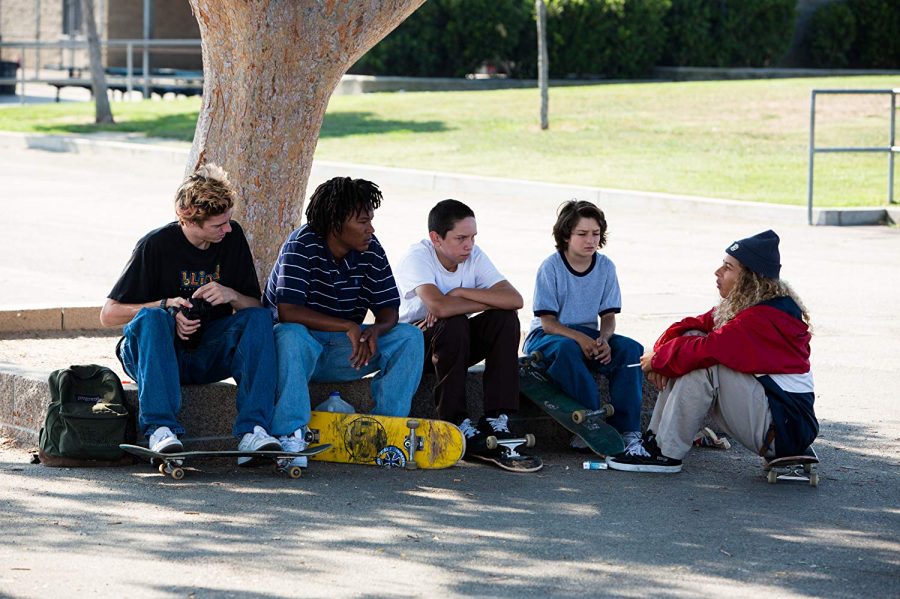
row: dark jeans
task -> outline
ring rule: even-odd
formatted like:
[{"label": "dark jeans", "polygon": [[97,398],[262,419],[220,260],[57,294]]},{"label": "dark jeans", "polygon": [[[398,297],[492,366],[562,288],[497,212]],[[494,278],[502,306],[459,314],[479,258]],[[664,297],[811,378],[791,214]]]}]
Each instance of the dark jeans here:
[{"label": "dark jeans", "polygon": [[485,368],[483,381],[484,413],[490,415],[515,412],[519,404],[518,367],[518,346],[521,328],[515,311],[488,310],[470,318],[460,315],[440,320],[432,327],[424,332],[425,350],[425,371],[433,370],[437,378],[433,391],[439,417],[450,422],[458,423],[469,416],[466,401],[466,380],[467,368],[485,359]]}]

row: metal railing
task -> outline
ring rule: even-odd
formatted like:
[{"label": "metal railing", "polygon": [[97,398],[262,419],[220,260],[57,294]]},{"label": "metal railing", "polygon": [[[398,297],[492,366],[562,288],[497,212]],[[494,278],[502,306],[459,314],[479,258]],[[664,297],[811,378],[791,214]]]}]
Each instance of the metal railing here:
[{"label": "metal railing", "polygon": [[[888,204],[894,204],[894,170],[895,156],[900,150],[900,146],[896,146],[896,98],[900,92],[900,88],[893,89],[815,89],[811,91],[809,148],[808,197],[808,224],[813,225],[814,164],[814,158],[816,153],[888,153],[888,177],[887,196]],[[836,95],[890,95],[889,141],[887,146],[861,147],[815,147],[816,97],[821,94]]]},{"label": "metal railing", "polygon": [[[116,39],[112,40],[101,40],[101,46],[105,48],[126,48],[125,89],[130,94],[135,89],[134,48],[141,48],[142,66],[137,79],[145,97],[149,97],[152,85],[157,80],[171,78],[171,76],[154,76],[151,71],[149,61],[151,48],[158,50],[164,48],[201,48],[201,39]],[[19,59],[20,78],[0,78],[0,83],[17,83],[22,86],[21,95],[24,104],[25,88],[26,83],[48,83],[52,81],[59,82],[59,79],[47,79],[40,76],[40,65],[35,63],[35,77],[26,78],[26,49],[44,50],[88,50],[87,40],[63,40],[54,42],[22,41],[0,42],[0,48],[21,48],[23,51]],[[202,83],[202,76],[182,75],[180,79]]]}]

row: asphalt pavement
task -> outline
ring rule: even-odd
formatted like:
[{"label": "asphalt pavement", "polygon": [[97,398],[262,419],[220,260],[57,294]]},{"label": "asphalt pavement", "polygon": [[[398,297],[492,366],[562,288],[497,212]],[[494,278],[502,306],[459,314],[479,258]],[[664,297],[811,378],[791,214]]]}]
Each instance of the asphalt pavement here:
[{"label": "asphalt pavement", "polygon": [[[895,402],[900,335],[898,318],[900,229],[808,227],[801,221],[773,226],[782,238],[783,273],[807,303],[814,319],[813,360],[821,434],[816,446],[822,461],[819,487],[766,483],[757,458],[744,449],[692,451],[679,475],[646,475],[581,469],[581,454],[545,454],[546,469],[535,475],[512,475],[480,464],[424,473],[315,463],[298,481],[220,463],[198,463],[182,482],[165,479],[148,466],[98,470],[53,469],[27,464],[28,451],[5,445],[0,454],[0,596],[269,597],[314,596],[673,596],[888,597],[900,590],[900,413]],[[171,201],[184,165],[152,158],[0,149],[0,308],[100,305],[141,234],[172,219]],[[670,321],[707,310],[717,300],[713,274],[728,243],[770,227],[735,210],[729,214],[629,208],[621,203],[606,208],[610,231],[607,253],[617,265],[624,302],[617,329],[649,346]],[[435,202],[451,195],[472,205],[477,215],[480,245],[527,299],[521,322],[527,323],[535,268],[553,250],[550,230],[560,197],[520,198],[466,192],[450,194],[405,187],[392,178],[374,222],[377,234],[395,263],[405,248],[425,235],[425,214]]]}]

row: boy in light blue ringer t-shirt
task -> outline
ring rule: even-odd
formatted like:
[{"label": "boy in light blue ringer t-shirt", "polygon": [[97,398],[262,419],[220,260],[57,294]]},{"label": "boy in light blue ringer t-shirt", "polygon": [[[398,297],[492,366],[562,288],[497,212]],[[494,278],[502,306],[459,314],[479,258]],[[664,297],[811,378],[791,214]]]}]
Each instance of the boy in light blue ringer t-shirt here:
[{"label": "boy in light blue ringer t-shirt", "polygon": [[[589,409],[595,410],[600,407],[599,392],[591,370],[597,371],[609,379],[610,400],[616,411],[607,421],[623,435],[627,454],[644,453],[641,443],[640,421],[643,375],[638,365],[644,348],[633,339],[615,334],[615,315],[621,311],[621,294],[613,261],[596,250],[605,246],[607,225],[603,212],[589,201],[568,201],[561,207],[553,231],[558,251],[544,260],[537,272],[533,304],[534,318],[524,345],[525,354],[541,351],[549,375],[563,391]],[[572,447],[585,447],[576,436]]]}]

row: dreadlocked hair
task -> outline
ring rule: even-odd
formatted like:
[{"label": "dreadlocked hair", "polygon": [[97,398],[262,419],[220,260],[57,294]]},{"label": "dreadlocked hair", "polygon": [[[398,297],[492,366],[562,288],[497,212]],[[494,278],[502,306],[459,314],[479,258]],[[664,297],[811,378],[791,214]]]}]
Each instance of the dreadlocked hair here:
[{"label": "dreadlocked hair", "polygon": [[803,321],[808,325],[812,324],[807,308],[794,290],[787,282],[781,279],[774,279],[762,276],[746,268],[742,267],[734,287],[726,298],[722,298],[713,315],[714,328],[718,329],[737,316],[741,311],[765,301],[780,297],[789,297],[794,300],[801,311]]},{"label": "dreadlocked hair", "polygon": [[208,218],[223,214],[232,208],[235,203],[236,195],[228,179],[227,173],[220,166],[210,163],[200,167],[184,181],[177,191],[175,199],[175,211],[180,221],[201,224]]},{"label": "dreadlocked hair", "polygon": [[349,177],[335,177],[318,186],[312,195],[305,213],[309,227],[317,234],[324,237],[331,233],[341,233],[344,222],[350,218],[363,212],[373,211],[380,206],[383,196],[378,186],[372,182],[362,179],[353,179]]}]

